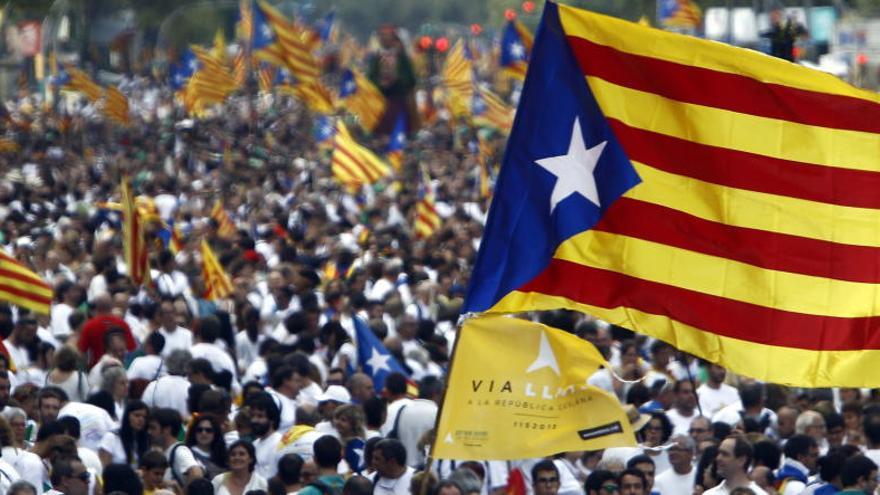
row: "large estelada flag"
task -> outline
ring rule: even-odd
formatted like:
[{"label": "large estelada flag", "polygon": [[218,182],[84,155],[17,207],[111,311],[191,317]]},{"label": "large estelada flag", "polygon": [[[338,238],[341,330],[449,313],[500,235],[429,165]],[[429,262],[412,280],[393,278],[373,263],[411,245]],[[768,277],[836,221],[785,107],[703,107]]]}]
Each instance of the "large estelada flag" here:
[{"label": "large estelada flag", "polygon": [[880,374],[872,372],[880,352],[880,150],[880,96],[851,86],[833,76],[747,50],[654,29],[547,2],[473,275],[464,312],[514,312],[560,308],[579,310],[663,340],[683,350],[756,378],[795,386],[880,387]]},{"label": "large estelada flag", "polygon": [[138,208],[131,190],[130,180],[126,177],[121,182],[121,198],[123,218],[123,248],[129,276],[135,286],[147,285],[151,283],[147,243],[145,237],[145,220]]}]

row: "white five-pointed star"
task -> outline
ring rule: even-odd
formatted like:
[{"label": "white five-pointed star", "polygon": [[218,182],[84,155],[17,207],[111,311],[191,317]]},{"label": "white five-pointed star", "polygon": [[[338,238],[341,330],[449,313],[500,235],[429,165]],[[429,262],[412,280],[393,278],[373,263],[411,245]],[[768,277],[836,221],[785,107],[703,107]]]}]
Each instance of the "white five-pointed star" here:
[{"label": "white five-pointed star", "polygon": [[558,375],[560,375],[560,370],[554,353],[545,332],[541,332],[538,356],[526,371],[527,373],[539,370],[546,367],[551,369]]},{"label": "white five-pointed star", "polygon": [[513,42],[510,46],[510,53],[513,58],[518,60],[524,58],[525,52],[524,46],[518,42]]},{"label": "white five-pointed star", "polygon": [[264,38],[269,39],[271,39],[272,35],[272,30],[268,24],[262,24],[261,29],[261,34]]},{"label": "white five-pointed star", "polygon": [[567,154],[535,160],[538,164],[556,177],[556,182],[550,198],[550,209],[551,215],[557,204],[572,194],[577,193],[597,206],[600,206],[600,202],[594,172],[607,141],[604,141],[589,149],[585,147],[578,117],[574,123],[571,140]]},{"label": "white five-pointed star", "polygon": [[385,354],[379,353],[377,349],[373,347],[371,356],[367,363],[371,368],[374,375],[379,371],[383,369],[390,371],[390,367],[388,366],[388,362],[392,356]]}]

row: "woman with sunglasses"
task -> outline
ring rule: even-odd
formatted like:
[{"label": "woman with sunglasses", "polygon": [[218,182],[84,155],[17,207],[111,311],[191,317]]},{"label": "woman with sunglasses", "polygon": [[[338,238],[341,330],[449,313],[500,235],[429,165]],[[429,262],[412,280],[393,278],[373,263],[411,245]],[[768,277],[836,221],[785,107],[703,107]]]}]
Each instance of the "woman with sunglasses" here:
[{"label": "woman with sunglasses", "polygon": [[224,472],[227,468],[227,451],[220,425],[216,418],[210,415],[199,415],[192,422],[186,436],[186,444],[192,451],[196,459],[205,468],[206,476],[210,479]]},{"label": "woman with sunglasses", "polygon": [[251,491],[259,490],[268,491],[268,481],[254,471],[256,464],[256,456],[254,446],[249,442],[240,440],[233,443],[229,449],[229,471],[214,477],[212,481],[215,495],[243,495]]},{"label": "woman with sunglasses", "polygon": [[112,463],[122,463],[137,466],[141,456],[149,449],[149,437],[147,431],[147,425],[149,417],[149,408],[145,403],[139,400],[130,400],[122,414],[120,429],[107,432],[103,437],[99,446],[98,451],[102,464],[106,466]]}]

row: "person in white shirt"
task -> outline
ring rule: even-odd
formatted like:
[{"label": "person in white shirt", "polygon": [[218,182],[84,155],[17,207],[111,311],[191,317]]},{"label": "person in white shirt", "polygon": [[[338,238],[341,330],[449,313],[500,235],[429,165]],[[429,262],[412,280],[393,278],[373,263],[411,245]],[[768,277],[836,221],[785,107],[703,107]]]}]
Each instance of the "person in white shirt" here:
[{"label": "person in white shirt", "polygon": [[407,387],[406,376],[395,372],[388,375],[385,382],[385,390],[387,394],[389,402],[387,409],[386,421],[382,426],[380,431],[383,436],[387,436],[392,430],[397,420],[398,415],[401,409],[411,403],[411,399],[406,396]]},{"label": "person in white shirt", "polygon": [[380,441],[375,445],[372,459],[376,472],[373,495],[409,495],[412,477],[415,473],[415,469],[406,465],[407,456],[405,448],[401,442],[395,439],[385,439]]},{"label": "person in white shirt", "polygon": [[696,408],[697,402],[697,398],[694,392],[694,387],[692,382],[686,378],[682,380],[677,380],[674,385],[674,407],[667,410],[666,414],[673,427],[673,434],[687,434],[691,423],[698,415]]},{"label": "person in white shirt", "polygon": [[161,326],[158,331],[162,334],[165,339],[165,346],[162,353],[162,357],[167,357],[173,350],[190,350],[193,344],[193,336],[191,331],[178,325],[176,318],[176,309],[172,300],[164,299],[159,307]]},{"label": "person in white shirt", "polygon": [[716,461],[717,472],[723,479],[722,483],[704,492],[704,495],[727,495],[734,489],[738,487],[748,487],[757,495],[767,495],[767,492],[762,489],[753,481],[749,480],[748,471],[752,461],[753,450],[748,441],[741,437],[731,436],[722,441],[719,446]]},{"label": "person in white shirt", "polygon": [[256,451],[257,466],[256,473],[266,479],[273,477],[277,472],[277,462],[283,451],[278,448],[283,435],[277,430],[280,420],[280,413],[274,400],[268,393],[259,392],[249,396],[246,405],[250,408],[251,418],[250,416],[252,430],[254,437],[253,445]]},{"label": "person in white shirt", "polygon": [[206,359],[210,362],[215,373],[228,372],[231,378],[233,384],[238,384],[236,379],[237,373],[236,366],[231,356],[216,343],[220,332],[220,322],[218,318],[214,316],[209,316],[200,320],[198,342],[189,350],[194,358],[202,358]]},{"label": "person in white shirt", "polygon": [[160,295],[166,298],[172,298],[183,297],[187,299],[191,298],[192,294],[188,279],[184,273],[175,269],[175,263],[174,256],[168,249],[160,252],[158,261],[159,271],[153,274],[155,284]]},{"label": "person in white shirt", "polygon": [[186,486],[194,480],[204,477],[204,470],[196,460],[190,448],[177,440],[177,433],[181,430],[183,423],[180,415],[177,411],[166,408],[156,408],[148,420],[148,431],[152,444],[162,450],[168,462],[169,466],[165,474],[165,481],[175,481],[181,486]]},{"label": "person in white shirt", "polygon": [[149,407],[157,407],[170,408],[187,416],[189,415],[187,400],[190,383],[186,377],[187,371],[187,366],[192,359],[190,353],[185,350],[178,350],[171,353],[165,360],[168,375],[161,377],[157,380],[151,382],[146,388],[141,398]]},{"label": "person in white shirt", "polygon": [[61,302],[52,306],[51,312],[50,325],[52,335],[57,339],[64,340],[70,335],[71,331],[69,323],[69,318],[82,299],[83,293],[80,287],[69,281],[65,281],[58,285],[56,289],[56,293],[61,300]]},{"label": "person in white shirt", "polygon": [[26,310],[19,309],[19,315],[11,334],[3,342],[15,367],[20,370],[24,370],[31,364],[26,347],[35,340],[37,331],[37,321],[33,314]]},{"label": "person in white shirt", "polygon": [[803,434],[796,434],[787,441],[783,450],[784,456],[783,466],[775,473],[775,478],[780,490],[780,495],[796,495],[801,494],[808,484],[810,474],[816,470],[819,453],[819,449],[814,438]]},{"label": "person in white shirt", "polygon": [[266,390],[274,400],[280,412],[280,418],[278,430],[285,431],[295,424],[297,401],[296,399],[299,392],[298,384],[302,383],[295,376],[294,367],[284,364],[274,370],[271,380],[272,387]]},{"label": "person in white shirt", "polygon": [[234,491],[233,486],[242,487],[240,493],[247,493],[254,490],[268,491],[268,481],[255,472],[256,462],[256,453],[253,445],[249,442],[238,440],[229,447],[229,471],[215,476],[212,481],[215,495],[231,495]]},{"label": "person in white shirt", "polygon": [[167,374],[167,369],[164,364],[161,354],[165,344],[164,336],[158,332],[153,332],[146,338],[142,347],[144,355],[136,358],[130,363],[127,372],[129,380],[155,380]]},{"label": "person in white shirt", "polygon": [[693,492],[696,470],[692,463],[695,449],[695,444],[692,438],[685,434],[675,434],[670,440],[671,445],[668,450],[671,467],[655,477],[654,484],[654,492],[664,495],[688,494]]},{"label": "person in white shirt", "polygon": [[696,389],[702,414],[710,418],[720,410],[735,403],[739,402],[739,395],[736,388],[724,383],[726,372],[725,368],[718,365],[710,363],[708,369],[708,381]]}]

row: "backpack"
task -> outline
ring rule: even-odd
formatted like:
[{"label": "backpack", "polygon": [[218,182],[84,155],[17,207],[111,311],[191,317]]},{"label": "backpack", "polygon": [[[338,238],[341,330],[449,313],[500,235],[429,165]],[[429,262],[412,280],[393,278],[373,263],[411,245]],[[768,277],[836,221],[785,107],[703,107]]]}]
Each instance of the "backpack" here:
[{"label": "backpack", "polygon": [[170,452],[168,461],[172,476],[177,483],[182,487],[186,486],[185,481],[182,476],[177,473],[174,466],[174,461],[176,452],[178,448],[184,445],[183,443],[177,442],[172,448]]}]

